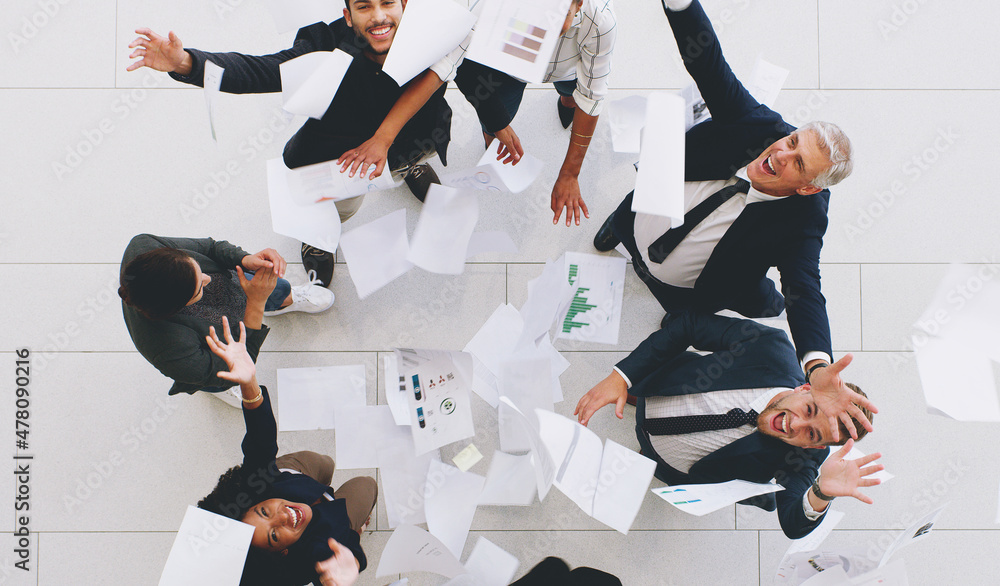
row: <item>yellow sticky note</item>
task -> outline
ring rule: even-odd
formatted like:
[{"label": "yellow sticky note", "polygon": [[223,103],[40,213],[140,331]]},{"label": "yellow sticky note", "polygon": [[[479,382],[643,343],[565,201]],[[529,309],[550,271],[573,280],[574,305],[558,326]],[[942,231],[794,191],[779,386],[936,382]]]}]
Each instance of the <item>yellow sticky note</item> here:
[{"label": "yellow sticky note", "polygon": [[474,444],[470,444],[469,446],[457,454],[453,459],[453,461],[458,468],[464,473],[481,460],[483,457]]}]

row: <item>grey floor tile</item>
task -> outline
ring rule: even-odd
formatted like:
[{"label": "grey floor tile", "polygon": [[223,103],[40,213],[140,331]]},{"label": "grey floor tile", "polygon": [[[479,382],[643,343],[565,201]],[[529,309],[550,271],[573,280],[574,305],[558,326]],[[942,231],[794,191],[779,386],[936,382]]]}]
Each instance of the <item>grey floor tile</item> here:
[{"label": "grey floor tile", "polygon": [[[70,533],[46,533],[40,546],[45,549],[46,563],[41,566],[39,574],[39,584],[150,584],[158,582],[175,537],[173,532],[74,532]],[[109,554],[128,550],[129,555]],[[175,520],[178,525],[183,512]]]},{"label": "grey floor tile", "polygon": [[862,306],[863,350],[870,351],[904,352],[913,350],[912,336],[922,331],[915,326],[932,299],[948,268],[945,264],[876,264],[862,266],[861,274],[862,286]]},{"label": "grey floor tile", "polygon": [[[0,584],[7,586],[34,586],[38,585],[39,569],[39,545],[40,535],[33,532],[27,536],[14,534],[9,533],[0,533],[0,545],[2,549],[0,555]],[[33,531],[34,527],[29,527],[29,531]]]}]

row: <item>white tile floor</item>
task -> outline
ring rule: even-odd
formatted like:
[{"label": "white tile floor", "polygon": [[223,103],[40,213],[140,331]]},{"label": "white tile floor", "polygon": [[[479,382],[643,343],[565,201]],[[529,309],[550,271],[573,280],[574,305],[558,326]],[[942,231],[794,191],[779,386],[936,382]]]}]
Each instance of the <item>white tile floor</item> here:
[{"label": "white tile floor", "polygon": [[[128,238],[140,232],[224,238],[253,251],[270,245],[297,261],[297,242],[271,233],[263,170],[298,125],[280,116],[278,96],[224,96],[219,106],[219,143],[210,139],[202,95],[159,74],[124,71],[135,27],[175,30],[188,45],[206,49],[268,52],[288,46],[293,34],[277,35],[261,3],[236,0],[149,3],[136,0],[11,0],[0,11],[3,139],[0,150],[4,212],[0,217],[0,295],[8,309],[0,333],[0,353],[11,367],[16,347],[34,348],[30,573],[16,569],[12,474],[0,474],[0,584],[154,584],[186,506],[210,491],[218,474],[239,459],[240,413],[207,396],[166,398],[167,382],[135,352],[124,329],[115,292],[118,262]],[[860,447],[881,452],[895,480],[871,491],[874,507],[839,499],[834,507],[848,513],[828,544],[872,547],[939,503],[951,502],[932,540],[902,551],[912,584],[994,584],[1000,573],[995,517],[1000,470],[992,451],[1000,439],[997,425],[959,423],[926,414],[908,336],[948,262],[997,263],[994,190],[976,180],[995,165],[1000,118],[993,113],[1000,88],[994,23],[1000,8],[989,2],[936,3],[923,0],[704,0],[736,73],[747,75],[758,55],[792,70],[776,108],[797,124],[817,117],[837,122],[851,135],[857,150],[857,172],[834,191],[822,267],[836,351],[857,354],[851,377],[871,392],[881,409],[877,432]],[[553,112],[554,91],[530,88],[515,126],[529,152],[548,163],[541,179],[527,193],[484,200],[479,229],[509,230],[521,252],[481,257],[456,278],[414,271],[360,302],[344,264],[337,264],[335,308],[325,314],[276,317],[259,362],[262,382],[273,384],[277,367],[365,363],[371,402],[381,381],[380,357],[397,344],[460,349],[502,301],[520,305],[543,262],[567,250],[589,251],[592,234],[634,182],[631,156],[611,152],[608,123],[602,120],[581,178],[592,218],[579,228],[552,227],[547,196],[567,141]],[[472,529],[520,557],[522,574],[548,553],[617,573],[626,584],[768,584],[787,544],[772,514],[734,506],[701,518],[682,515],[649,495],[631,533],[624,537],[585,516],[555,490],[544,504],[522,509],[479,508]],[[612,97],[680,87],[687,82],[656,0],[618,0],[620,30]],[[662,313],[642,284],[629,273],[620,344],[562,346],[572,366],[561,378],[566,398],[555,410],[569,415],[578,398],[655,327]],[[475,116],[457,91],[447,94],[455,112],[450,159],[453,170],[472,164],[482,152]],[[371,195],[348,229],[405,206],[412,229],[420,206],[404,189]],[[388,584],[373,573],[389,533],[382,503],[372,533],[362,539],[371,563],[360,584]],[[333,452],[333,432],[280,433],[281,448]],[[496,445],[495,414],[477,402],[477,444],[487,457]],[[598,434],[635,447],[631,427],[604,412],[591,425]],[[11,438],[13,393],[1,398],[0,437]],[[441,584],[439,576],[410,575],[413,584]],[[360,471],[337,471],[338,482]],[[489,457],[472,470],[485,474]]]}]

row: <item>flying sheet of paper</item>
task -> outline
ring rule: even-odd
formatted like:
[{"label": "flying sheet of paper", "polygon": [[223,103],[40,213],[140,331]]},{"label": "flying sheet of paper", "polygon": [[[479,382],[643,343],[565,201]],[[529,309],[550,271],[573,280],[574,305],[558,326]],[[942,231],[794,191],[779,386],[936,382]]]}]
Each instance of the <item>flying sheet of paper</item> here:
[{"label": "flying sheet of paper", "polygon": [[406,445],[394,444],[380,444],[377,449],[379,464],[379,476],[382,483],[381,495],[385,502],[389,527],[394,528],[402,524],[418,524],[426,522],[423,493],[427,480],[431,460],[440,460],[439,452],[435,451],[419,456],[414,456],[415,450],[411,437]]},{"label": "flying sheet of paper", "polygon": [[466,254],[466,259],[482,254],[490,252],[515,253],[519,252],[517,246],[506,232],[500,231],[486,231],[482,232],[476,232],[472,234]]},{"label": "flying sheet of paper", "polygon": [[835,566],[825,570],[802,582],[802,586],[845,586],[851,584],[851,579],[842,566]]},{"label": "flying sheet of paper", "polygon": [[674,94],[654,91],[647,99],[646,122],[643,132],[639,165],[632,205],[633,212],[669,217],[673,227],[682,225],[684,215],[684,180],[685,158],[684,99]]},{"label": "flying sheet of paper", "polygon": [[909,583],[903,559],[899,559],[884,566],[858,576],[851,580],[851,586],[908,586]]},{"label": "flying sheet of paper", "polygon": [[746,88],[751,95],[760,103],[771,109],[787,78],[789,71],[758,57]]},{"label": "flying sheet of paper", "polygon": [[397,425],[406,426],[411,424],[408,403],[406,399],[406,391],[405,380],[399,373],[395,353],[383,355],[384,375],[384,392],[393,417]]},{"label": "flying sheet of paper", "polygon": [[612,135],[612,144],[614,152],[637,153],[641,152],[641,131],[645,124],[646,100],[645,96],[630,96],[610,102],[608,110]]},{"label": "flying sheet of paper", "polygon": [[210,584],[224,586],[237,586],[240,582],[254,530],[253,526],[189,505],[184,516],[160,578],[159,586],[189,586],[193,584]]},{"label": "flying sheet of paper", "polygon": [[750,497],[785,490],[781,485],[773,484],[758,484],[740,480],[734,480],[724,483],[692,485],[684,485],[670,486],[653,489],[653,493],[684,512],[698,516],[707,514]]},{"label": "flying sheet of paper", "polygon": [[297,205],[305,206],[328,201],[337,201],[381,190],[390,189],[400,185],[392,177],[391,173],[385,171],[374,179],[363,177],[359,173],[352,177],[346,172],[342,173],[336,161],[327,161],[286,171],[286,179],[289,195]]},{"label": "flying sheet of paper", "polygon": [[475,579],[474,583],[478,586],[506,586],[511,583],[519,565],[517,558],[480,535],[464,566]]},{"label": "flying sheet of paper", "polygon": [[564,313],[572,298],[573,292],[566,277],[565,255],[554,261],[547,261],[541,275],[528,282],[528,298],[519,310],[525,326],[517,343],[518,347],[535,342],[548,331],[555,320]]},{"label": "flying sheet of paper", "polygon": [[571,0],[497,0],[485,3],[466,58],[506,73],[516,78],[534,83],[541,83],[561,34],[561,27],[569,10]]},{"label": "flying sheet of paper", "polygon": [[1000,499],[998,499],[998,506],[997,513],[995,521],[996,524],[1000,524]]},{"label": "flying sheet of paper", "polygon": [[410,425],[417,455],[475,435],[471,405],[472,356],[466,353],[419,349],[395,349],[399,369],[407,387],[407,399],[412,417],[416,422]]},{"label": "flying sheet of paper", "polygon": [[[895,476],[884,470],[882,470],[866,477],[867,478],[880,480],[883,484]],[[845,458],[845,460],[856,460],[867,455],[854,445]],[[830,456],[835,452],[831,449]]]},{"label": "flying sheet of paper", "polygon": [[419,571],[431,572],[451,578],[467,571],[442,542],[426,531],[411,525],[399,525],[390,537],[380,557],[379,565],[376,570],[376,577]]},{"label": "flying sheet of paper", "polygon": [[388,406],[381,405],[367,406],[341,407],[336,410],[336,448],[335,461],[338,469],[378,468],[378,447],[387,444],[396,444],[402,446],[410,446],[410,427],[397,425]]},{"label": "flying sheet of paper", "polygon": [[829,510],[824,516],[820,524],[804,537],[794,540],[786,551],[783,557],[787,557],[800,552],[809,552],[817,550],[823,542],[844,517],[845,513],[835,510]]},{"label": "flying sheet of paper", "polygon": [[1000,273],[1000,264],[972,265],[952,264],[939,285],[931,302],[914,325],[914,329],[929,336],[959,342],[967,346],[977,346],[989,352],[996,360],[1000,360],[1000,313],[1000,281],[994,278]]},{"label": "flying sheet of paper", "polygon": [[499,374],[502,364],[514,351],[523,328],[521,316],[512,304],[500,304],[470,341],[466,345],[463,350],[472,354],[481,361],[484,366],[495,375]]},{"label": "flying sheet of paper", "polygon": [[981,348],[967,346],[958,340],[927,337],[918,338],[914,335],[914,349],[917,366],[929,412],[946,416],[959,421],[980,421],[993,422],[1000,421],[1000,411],[993,360],[983,352]]},{"label": "flying sheet of paper", "polygon": [[930,512],[920,519],[915,522],[898,536],[894,542],[886,549],[877,567],[884,567],[891,557],[900,550],[918,541],[925,539],[933,529],[935,524],[943,511],[949,503],[945,503],[944,505]]},{"label": "flying sheet of paper", "polygon": [[332,22],[342,16],[342,7],[328,0],[265,0],[266,6],[274,21],[279,34],[298,29],[319,22]]},{"label": "flying sheet of paper", "polygon": [[426,196],[407,256],[408,261],[428,271],[440,274],[461,274],[464,270],[470,239],[479,217],[479,208],[478,199],[474,192],[432,184]]},{"label": "flying sheet of paper", "polygon": [[215,120],[216,118],[215,113],[222,80],[224,73],[224,68],[217,65],[210,60],[206,60],[204,67],[204,94],[209,117],[209,121],[213,140],[217,141],[217,137]]},{"label": "flying sheet of paper", "polygon": [[335,429],[335,412],[338,408],[353,406],[364,406],[366,402],[366,390],[365,367],[360,365],[338,366],[282,369],[277,369],[278,431],[292,431],[326,429]]},{"label": "flying sheet of paper", "polygon": [[491,462],[484,488],[479,498],[479,505],[520,506],[528,506],[533,503],[537,488],[534,468],[531,462],[531,454],[512,455],[500,451],[496,451]]},{"label": "flying sheet of paper", "polygon": [[536,427],[532,423],[507,396],[500,396],[500,417],[510,417],[515,419],[517,424],[521,426],[529,440],[531,461],[535,475],[536,487],[539,497],[539,501],[543,501],[551,487],[556,474],[555,464],[544,445]]},{"label": "flying sheet of paper", "polygon": [[[512,360],[501,364],[498,380],[500,394],[508,398],[528,420],[532,428],[538,429],[538,419],[535,413],[536,409],[551,411],[553,407],[551,392],[551,364],[547,358],[533,358],[524,360]],[[499,409],[498,416],[500,449],[507,452],[521,452],[530,450],[532,446],[531,434],[519,424],[520,416],[505,409]]]},{"label": "flying sheet of paper", "polygon": [[542,161],[528,154],[523,155],[517,165],[504,164],[496,160],[495,150],[489,147],[474,168],[449,174],[441,178],[443,184],[458,188],[486,191],[497,193],[522,193],[539,175],[544,165]]},{"label": "flying sheet of paper", "polygon": [[288,170],[279,158],[267,161],[267,182],[273,232],[287,236],[326,251],[336,251],[341,238],[341,226],[340,217],[334,202],[325,202],[307,207],[300,206],[294,202],[288,188],[287,176]]},{"label": "flying sheet of paper", "polygon": [[[783,559],[776,573],[774,582],[776,586],[799,586],[819,575],[835,572],[830,576],[836,576],[838,567],[848,576],[858,576],[876,568],[876,562],[868,557],[863,547],[851,547],[835,551],[823,551],[797,552]],[[839,584],[851,584],[851,582],[843,582],[841,576]]]},{"label": "flying sheet of paper", "polygon": [[451,459],[461,472],[466,472],[477,463],[482,460],[483,456],[474,444],[470,444]]},{"label": "flying sheet of paper", "polygon": [[640,509],[654,475],[656,462],[611,440],[606,439],[593,501],[593,517],[623,534],[627,534]]},{"label": "flying sheet of paper", "polygon": [[685,120],[685,133],[694,126],[709,119],[711,114],[696,84],[693,81],[679,91],[679,95],[685,102],[684,112]]},{"label": "flying sheet of paper", "polygon": [[463,472],[454,467],[438,461],[432,461],[424,491],[428,531],[440,540],[457,559],[461,557],[485,481],[484,477],[473,473]]},{"label": "flying sheet of paper", "polygon": [[473,368],[474,372],[472,385],[473,391],[494,408],[497,408],[499,395],[498,385],[498,381],[496,377],[485,365],[480,359],[473,354]]},{"label": "flying sheet of paper", "polygon": [[568,281],[574,293],[569,305],[560,319],[557,338],[612,344],[618,343],[623,298],[626,262],[624,258],[573,252],[565,252],[565,261]]},{"label": "flying sheet of paper", "polygon": [[409,248],[406,226],[406,212],[405,208],[390,213],[376,220],[345,233],[341,239],[341,248],[360,299],[364,298],[405,273],[414,266],[406,258]]},{"label": "flying sheet of paper", "polygon": [[603,448],[600,438],[593,432],[578,423],[551,412],[538,409],[535,412],[539,422],[539,434],[546,449],[555,465],[556,471],[553,484],[587,514],[593,515],[593,501],[601,466]]},{"label": "flying sheet of paper", "polygon": [[279,65],[282,90],[283,109],[289,113],[307,116],[319,120],[325,115],[339,88],[346,73],[353,61],[353,57],[340,49],[332,51],[314,51],[284,62]]},{"label": "flying sheet of paper", "polygon": [[406,5],[382,69],[384,73],[390,76],[400,87],[456,49],[469,34],[476,22],[476,16],[451,0],[411,0]]}]

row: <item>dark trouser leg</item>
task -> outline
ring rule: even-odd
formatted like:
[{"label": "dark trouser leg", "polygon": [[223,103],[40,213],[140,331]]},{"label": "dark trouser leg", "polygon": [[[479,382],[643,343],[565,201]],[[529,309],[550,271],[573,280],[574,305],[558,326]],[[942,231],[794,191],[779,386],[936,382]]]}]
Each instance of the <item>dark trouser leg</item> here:
[{"label": "dark trouser leg", "polygon": [[335,497],[345,499],[349,518],[351,523],[351,528],[355,531],[360,532],[370,515],[377,500],[378,490],[376,481],[370,477],[356,477],[346,482],[339,488],[335,490]]},{"label": "dark trouser leg", "polygon": [[294,470],[306,475],[326,486],[330,486],[335,466],[333,458],[310,451],[300,451],[281,456],[276,459],[277,468]]}]

